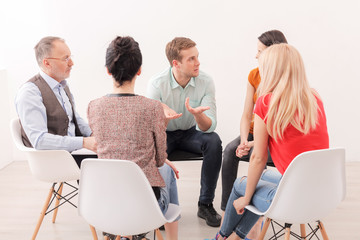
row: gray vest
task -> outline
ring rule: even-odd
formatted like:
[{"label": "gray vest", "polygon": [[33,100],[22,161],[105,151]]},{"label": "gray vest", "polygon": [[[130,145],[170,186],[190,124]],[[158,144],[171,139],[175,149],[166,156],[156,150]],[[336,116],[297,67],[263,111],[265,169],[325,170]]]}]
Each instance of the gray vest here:
[{"label": "gray vest", "polygon": [[[65,111],[59,102],[53,91],[42,77],[38,74],[32,78],[28,82],[34,83],[39,89],[41,93],[44,105],[46,109],[47,123],[48,133],[56,135],[66,136],[68,131],[69,119]],[[72,107],[73,115],[73,119],[75,126],[75,136],[82,136],[76,120],[74,107],[69,88],[67,85],[64,89],[70,101]],[[21,125],[21,130],[22,138],[24,145],[28,147],[33,147],[30,142],[24,131],[23,127]]]}]

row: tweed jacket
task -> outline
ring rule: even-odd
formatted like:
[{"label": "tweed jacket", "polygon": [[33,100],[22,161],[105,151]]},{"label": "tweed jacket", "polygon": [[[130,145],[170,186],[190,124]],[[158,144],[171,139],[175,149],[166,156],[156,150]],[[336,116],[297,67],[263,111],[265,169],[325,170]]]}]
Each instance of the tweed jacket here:
[{"label": "tweed jacket", "polygon": [[157,168],[163,165],[167,157],[166,148],[166,135],[165,116],[160,102],[155,100],[149,99],[143,96],[133,95],[110,94],[92,101],[89,104],[87,113],[90,127],[97,142],[97,153],[99,158],[108,159],[112,159],[131,160],[138,164],[144,172],[152,187],[164,187],[165,184]]}]

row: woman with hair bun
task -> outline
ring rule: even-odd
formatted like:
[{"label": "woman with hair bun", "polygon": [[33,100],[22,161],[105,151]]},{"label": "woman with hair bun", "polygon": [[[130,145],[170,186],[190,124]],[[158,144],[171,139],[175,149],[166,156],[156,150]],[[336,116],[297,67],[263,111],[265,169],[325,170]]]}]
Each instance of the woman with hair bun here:
[{"label": "woman with hair bun", "polygon": [[[150,183],[158,200],[161,210],[166,213],[169,203],[178,204],[178,199],[177,186],[175,176],[178,178],[178,172],[172,163],[167,159],[166,146],[166,134],[165,117],[161,103],[157,101],[135,94],[134,89],[137,77],[141,74],[142,56],[138,43],[131,37],[116,37],[110,44],[106,52],[106,68],[113,81],[113,89],[112,93],[90,102],[88,108],[88,113],[89,125],[92,130],[98,145],[97,152],[99,158],[108,159],[125,159],[133,161],[139,165],[144,172]],[[174,222],[165,224],[166,239],[178,240],[178,219]],[[132,239],[139,239],[134,236]]]}]

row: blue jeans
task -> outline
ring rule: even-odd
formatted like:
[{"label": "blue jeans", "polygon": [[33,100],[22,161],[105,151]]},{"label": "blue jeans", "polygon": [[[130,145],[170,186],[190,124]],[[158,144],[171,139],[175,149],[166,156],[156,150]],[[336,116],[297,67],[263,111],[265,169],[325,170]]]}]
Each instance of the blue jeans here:
[{"label": "blue jeans", "polygon": [[[225,212],[223,223],[220,230],[220,235],[224,237],[229,237],[233,231],[242,239],[244,239],[255,223],[256,223],[260,216],[255,214],[250,211],[246,209],[242,215],[238,215],[233,205],[233,201],[245,195],[245,192],[247,180],[246,178],[238,178],[234,183],[233,188],[228,201]],[[258,183],[254,194],[251,200],[251,204],[253,205],[261,211],[266,211],[269,207],[276,192],[277,188],[282,176],[278,171],[274,170],[266,170],[262,175]]]},{"label": "blue jeans", "polygon": [[173,150],[178,149],[191,152],[203,154],[203,160],[201,172],[201,185],[199,201],[205,204],[211,204],[214,198],[216,186],[221,166],[222,156],[222,148],[221,141],[219,137],[215,132],[209,133],[204,133],[195,129],[193,126],[191,129],[185,130],[167,131],[167,153],[170,154]]},{"label": "blue jeans", "polygon": [[[161,211],[162,211],[164,215],[167,211],[169,204],[170,203],[174,204],[179,205],[177,186],[176,180],[175,178],[175,174],[171,167],[166,164],[159,168],[158,169],[166,185],[165,187],[161,188],[160,189],[160,197],[158,201]],[[175,221],[179,220],[180,216],[175,220]]]}]

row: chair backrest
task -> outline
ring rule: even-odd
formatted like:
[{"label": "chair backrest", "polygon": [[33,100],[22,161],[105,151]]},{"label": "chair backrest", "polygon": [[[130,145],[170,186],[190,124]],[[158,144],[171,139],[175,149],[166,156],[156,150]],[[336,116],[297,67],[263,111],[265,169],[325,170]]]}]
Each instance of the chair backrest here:
[{"label": "chair backrest", "polygon": [[12,119],[10,124],[11,134],[14,142],[17,148],[22,151],[35,151],[35,149],[27,147],[23,144],[21,133],[21,127],[19,118],[16,118]]},{"label": "chair backrest", "polygon": [[32,148],[27,147],[23,144],[21,134],[21,128],[19,118],[11,119],[11,123],[10,125],[12,137],[17,148],[21,151],[25,152],[31,171],[35,178],[42,181],[49,182],[63,182],[75,180],[79,179],[80,175],[80,170],[70,153],[64,150],[36,150]]},{"label": "chair backrest", "polygon": [[265,214],[269,218],[289,223],[298,223],[302,224],[322,219],[324,217],[337,207],[341,201],[345,198],[346,190],[345,161],[345,149],[326,149],[322,150],[310,151],[298,155],[291,163],[284,174],[281,180],[271,205]]},{"label": "chair backrest", "polygon": [[107,232],[118,235],[134,235],[150,231],[159,227],[167,222],[161,211],[153,191],[145,175],[139,166],[135,162],[124,160],[94,159],[83,159],[81,166],[81,174],[79,192],[79,200],[78,205],[79,215],[83,216],[88,223],[98,229]]}]

